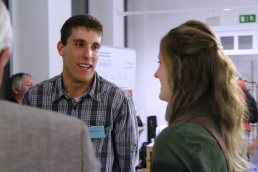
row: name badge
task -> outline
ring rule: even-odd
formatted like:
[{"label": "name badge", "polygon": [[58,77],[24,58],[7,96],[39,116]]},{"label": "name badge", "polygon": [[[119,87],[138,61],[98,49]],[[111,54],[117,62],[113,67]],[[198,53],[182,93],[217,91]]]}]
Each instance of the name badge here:
[{"label": "name badge", "polygon": [[90,138],[105,138],[104,126],[90,126],[92,127],[88,127]]}]

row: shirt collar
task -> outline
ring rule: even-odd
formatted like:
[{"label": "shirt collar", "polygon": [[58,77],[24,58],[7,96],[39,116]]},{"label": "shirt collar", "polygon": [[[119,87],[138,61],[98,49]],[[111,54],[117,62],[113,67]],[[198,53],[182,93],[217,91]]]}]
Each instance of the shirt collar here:
[{"label": "shirt collar", "polygon": [[[97,101],[101,101],[101,93],[99,88],[100,82],[100,78],[96,71],[93,78],[93,82],[90,87],[90,89],[87,94],[83,96],[83,98],[87,96],[88,95],[93,99]],[[54,92],[52,99],[54,103],[54,101],[56,101],[60,100],[62,96],[63,97],[68,98],[68,96],[64,90],[62,82],[63,81],[62,72],[57,79],[53,90]]]},{"label": "shirt collar", "polygon": [[65,97],[65,93],[63,89],[62,82],[62,73],[57,77],[55,85],[53,87],[53,91],[52,98],[53,102],[60,100],[62,96]]},{"label": "shirt collar", "polygon": [[88,94],[94,99],[97,101],[101,101],[101,97],[100,86],[100,78],[98,74],[96,73],[98,72],[95,72],[93,82],[91,86]]}]

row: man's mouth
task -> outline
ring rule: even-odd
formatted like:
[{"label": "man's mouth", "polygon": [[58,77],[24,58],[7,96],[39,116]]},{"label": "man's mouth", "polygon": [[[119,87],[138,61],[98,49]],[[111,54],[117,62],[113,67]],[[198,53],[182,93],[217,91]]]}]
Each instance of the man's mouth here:
[{"label": "man's mouth", "polygon": [[91,67],[91,65],[79,64],[79,66],[85,69],[87,69]]}]

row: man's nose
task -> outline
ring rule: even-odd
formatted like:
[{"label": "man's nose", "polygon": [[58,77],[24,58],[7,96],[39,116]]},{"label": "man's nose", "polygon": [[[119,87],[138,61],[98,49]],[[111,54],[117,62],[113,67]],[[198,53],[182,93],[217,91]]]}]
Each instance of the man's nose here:
[{"label": "man's nose", "polygon": [[85,56],[88,58],[92,58],[92,49],[90,47],[86,47],[85,52]]}]

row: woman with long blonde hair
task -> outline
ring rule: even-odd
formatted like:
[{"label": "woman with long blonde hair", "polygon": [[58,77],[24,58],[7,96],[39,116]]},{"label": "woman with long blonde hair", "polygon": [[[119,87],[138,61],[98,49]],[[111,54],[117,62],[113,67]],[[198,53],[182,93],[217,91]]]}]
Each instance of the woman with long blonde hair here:
[{"label": "woman with long blonde hair", "polygon": [[[179,172],[189,171],[196,172],[222,172],[227,171],[234,172],[247,171],[248,167],[246,159],[246,140],[242,123],[245,111],[245,105],[236,81],[237,72],[229,57],[224,54],[219,40],[209,26],[199,21],[191,20],[169,31],[162,39],[160,44],[159,61],[160,64],[154,76],[159,79],[161,83],[161,90],[159,98],[169,103],[168,115],[167,118],[169,126],[160,133],[156,139],[152,159],[151,172],[164,172],[168,171]],[[192,120],[197,118],[202,121],[213,129],[220,139],[225,148],[224,150],[217,138],[211,132],[194,120]]]}]

